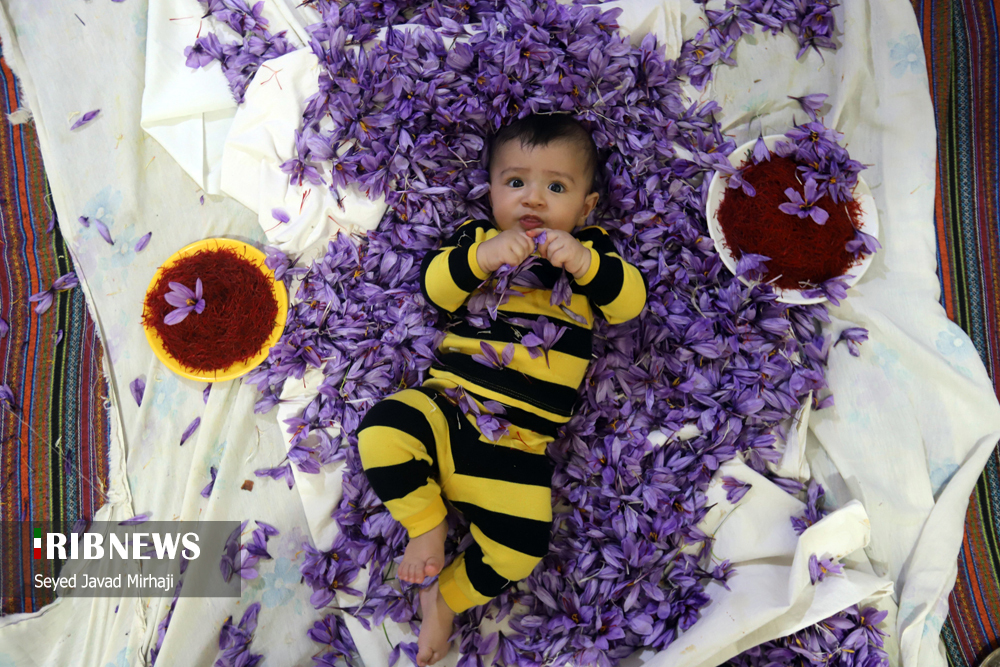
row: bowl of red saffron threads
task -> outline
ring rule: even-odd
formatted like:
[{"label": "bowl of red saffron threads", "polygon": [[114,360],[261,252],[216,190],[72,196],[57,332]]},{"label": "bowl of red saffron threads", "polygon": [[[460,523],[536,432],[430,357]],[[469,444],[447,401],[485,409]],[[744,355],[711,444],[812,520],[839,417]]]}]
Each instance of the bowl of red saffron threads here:
[{"label": "bowl of red saffron threads", "polygon": [[146,293],[143,312],[143,324],[147,339],[156,356],[174,373],[190,379],[207,382],[225,381],[242,376],[262,363],[283,332],[288,313],[288,296],[283,283],[275,281],[273,271],[266,266],[264,253],[245,242],[222,238],[212,238],[195,242],[176,252],[157,270]]},{"label": "bowl of red saffron threads", "polygon": [[[778,141],[792,141],[783,135],[770,135],[763,138],[771,158],[754,165],[750,158],[756,139],[743,144],[727,157],[734,168],[744,169],[740,176],[757,191],[753,197],[747,195],[742,188],[728,188],[729,177],[716,173],[709,188],[706,210],[709,234],[725,266],[736,276],[738,260],[747,252],[768,257],[767,271],[760,280],[771,284],[779,301],[792,304],[813,304],[827,301],[825,296],[806,297],[801,293],[828,280],[846,275],[845,286],[849,288],[857,284],[873,261],[874,254],[864,254],[859,258],[845,248],[857,229],[877,238],[879,229],[877,210],[870,189],[859,174],[852,201],[836,204],[828,194],[815,203],[829,214],[824,225],[816,224],[811,217],[800,218],[779,210],[779,205],[789,201],[784,191],[790,187],[803,197],[805,180],[797,171],[799,164],[791,157],[781,157],[774,152]],[[753,283],[748,276],[740,274],[739,278],[746,286]]]}]

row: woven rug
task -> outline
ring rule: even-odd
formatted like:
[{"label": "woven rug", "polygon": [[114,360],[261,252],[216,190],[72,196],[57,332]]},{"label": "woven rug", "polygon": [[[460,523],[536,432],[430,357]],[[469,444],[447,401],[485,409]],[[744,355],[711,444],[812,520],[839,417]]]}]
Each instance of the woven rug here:
[{"label": "woven rug", "polygon": [[[942,302],[951,318],[969,334],[1000,394],[1000,214],[998,198],[1000,147],[998,69],[999,59],[998,0],[912,0],[922,35],[938,130],[938,171],[935,214],[938,241]],[[988,653],[1000,647],[1000,474],[1000,453],[994,451],[972,496],[966,520],[964,541],[959,557],[957,582],[950,599],[950,615],[942,631],[951,665],[969,667],[979,664]]]},{"label": "woven rug", "polygon": [[[103,349],[80,288],[60,293],[49,311],[40,316],[31,309],[27,296],[49,287],[56,278],[74,269],[57,225],[51,233],[45,232],[53,215],[35,127],[31,122],[11,126],[5,115],[17,110],[20,102],[14,76],[4,60],[0,59],[0,208],[0,316],[9,323],[9,334],[0,341],[0,382],[8,385],[14,393],[16,410],[0,409],[0,517],[4,520],[60,521],[70,526],[79,518],[91,518],[104,502],[104,489],[108,472],[109,432],[106,382],[102,373]],[[36,594],[27,581],[30,554],[19,555],[5,549],[0,568],[4,591],[12,581],[24,594],[15,598],[3,598],[0,613],[36,611],[54,598]]]}]

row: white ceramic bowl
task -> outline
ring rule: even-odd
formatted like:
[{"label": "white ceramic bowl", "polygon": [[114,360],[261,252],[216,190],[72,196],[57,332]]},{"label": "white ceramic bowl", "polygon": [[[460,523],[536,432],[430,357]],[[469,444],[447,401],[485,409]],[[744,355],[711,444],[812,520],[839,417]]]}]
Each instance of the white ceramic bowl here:
[{"label": "white ceramic bowl", "polygon": [[[717,219],[717,215],[725,190],[728,186],[728,179],[716,172],[709,188],[706,210],[706,216],[709,234],[725,266],[735,275],[737,262],[730,250],[724,245],[724,235]],[[855,198],[861,206],[860,222],[862,231],[878,238],[879,226],[876,206],[870,190],[865,181],[859,175],[857,185],[854,191]],[[800,305],[820,303],[826,301],[826,297],[805,298],[800,290],[774,288],[778,301]],[[846,281],[848,288],[853,287],[862,277],[872,262],[874,255],[866,255],[860,263],[848,269],[849,274],[855,276]],[[756,139],[739,147],[728,156],[730,163],[735,167],[739,168],[752,150]],[[771,135],[764,137],[765,145],[773,152],[776,142],[788,140],[784,135]],[[749,286],[750,281],[741,276],[740,281]],[[808,217],[802,222],[812,222]]]}]

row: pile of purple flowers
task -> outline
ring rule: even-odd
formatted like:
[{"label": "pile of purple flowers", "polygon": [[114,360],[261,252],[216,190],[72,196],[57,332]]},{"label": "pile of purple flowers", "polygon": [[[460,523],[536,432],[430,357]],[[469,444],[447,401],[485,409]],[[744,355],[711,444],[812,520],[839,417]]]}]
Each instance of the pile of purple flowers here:
[{"label": "pile of purple flowers", "polygon": [[[691,63],[689,74],[692,85],[701,90],[710,79],[713,65],[720,62],[730,65],[736,64],[731,54],[738,40],[745,34],[752,34],[757,26],[776,35],[786,29],[797,36],[799,45],[798,58],[811,48],[820,53],[819,48],[835,49],[836,45],[832,38],[836,29],[833,9],[840,4],[832,0],[745,0],[741,2],[726,1],[724,10],[705,10],[708,26],[697,33],[694,39],[682,45],[681,59]],[[708,0],[695,0],[706,5]]]},{"label": "pile of purple flowers", "polygon": [[772,665],[801,665],[805,667],[883,667],[888,664],[888,656],[883,646],[886,633],[877,626],[887,617],[887,612],[870,607],[862,609],[855,605],[817,624],[785,637],[754,647],[735,657],[726,664],[735,667],[768,667]]},{"label": "pile of purple flowers", "polygon": [[240,41],[222,42],[212,31],[198,37],[193,45],[185,48],[186,64],[193,68],[203,67],[218,60],[237,102],[242,103],[246,89],[250,81],[264,62],[296,49],[285,37],[283,32],[273,35],[268,30],[268,21],[262,15],[264,1],[251,5],[245,0],[199,0],[207,11],[203,18],[211,17],[234,31]]},{"label": "pile of purple flowers", "polygon": [[[313,265],[303,269],[272,248],[267,262],[282,279],[302,279],[285,333],[265,364],[248,376],[263,392],[258,410],[273,408],[285,381],[316,367],[325,375],[317,396],[289,426],[292,450],[282,466],[257,473],[291,480],[290,465],[308,473],[345,458],[342,502],[334,515],[342,531],[329,551],[308,547],[301,570],[318,609],[330,604],[339,590],[363,599],[347,610],[368,628],[387,618],[416,625],[415,589],[394,586],[394,560],[400,558],[407,537],[366,484],[353,434],[364,412],[382,397],[424,381],[441,336],[437,312],[419,295],[419,264],[423,256],[468,217],[487,217],[486,137],[508,120],[531,113],[573,112],[589,127],[601,152],[603,199],[595,216],[610,231],[622,256],[642,269],[649,280],[648,309],[637,322],[595,326],[594,362],[582,387],[576,414],[549,451],[555,463],[553,486],[556,511],[550,553],[526,582],[459,618],[459,643],[469,665],[496,650],[499,664],[611,664],[642,646],[661,650],[695,622],[709,599],[704,586],[729,577],[729,564],[709,562],[710,539],[696,528],[706,511],[704,491],[718,465],[740,453],[759,472],[777,458],[774,429],[810,393],[825,390],[823,369],[830,344],[820,326],[827,319],[823,306],[791,307],[778,303],[767,285],[745,286],[726,272],[705,231],[704,203],[715,159],[735,150],[714,121],[715,103],[685,103],[679,78],[696,76],[702,63],[687,44],[679,62],[667,61],[652,35],[635,48],[615,32],[618,9],[511,1],[472,3],[459,15],[422,3],[409,21],[444,27],[444,31],[392,30],[369,51],[347,47],[380,26],[362,22],[398,19],[402,3],[386,3],[385,17],[362,16],[359,3],[318,2],[323,21],[308,28],[321,68],[319,92],[307,101],[294,158],[282,166],[291,177],[339,187],[355,181],[372,197],[385,196],[390,208],[379,229],[356,241],[340,234]],[[701,435],[656,447],[646,438],[654,428],[671,434],[693,423]],[[493,282],[475,316],[485,325],[507,290]],[[446,553],[451,557],[472,539],[453,514]],[[480,620],[508,618],[514,634],[480,634]],[[482,29],[446,50],[440,33],[460,34],[474,20]],[[371,574],[364,592],[350,587],[364,565]],[[692,160],[676,156],[675,144],[691,152]],[[557,332],[534,331],[541,344]],[[333,161],[330,175],[321,173],[320,162]],[[796,7],[829,6],[823,2],[799,2]],[[342,436],[330,437],[329,426],[340,426]]]}]

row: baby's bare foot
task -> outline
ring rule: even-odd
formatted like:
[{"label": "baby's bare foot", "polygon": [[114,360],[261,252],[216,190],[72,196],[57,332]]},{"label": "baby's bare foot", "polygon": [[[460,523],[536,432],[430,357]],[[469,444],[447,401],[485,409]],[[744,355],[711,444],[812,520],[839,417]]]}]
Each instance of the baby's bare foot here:
[{"label": "baby's bare foot", "polygon": [[422,618],[418,639],[417,665],[421,667],[434,664],[446,655],[450,647],[449,639],[453,631],[453,623],[455,614],[447,605],[439,591],[439,584],[435,583],[419,592]]},{"label": "baby's bare foot", "polygon": [[400,580],[415,584],[423,583],[426,577],[432,577],[439,574],[444,564],[444,544],[447,533],[447,523],[443,521],[429,531],[415,538],[411,538],[405,550],[397,575]]}]

